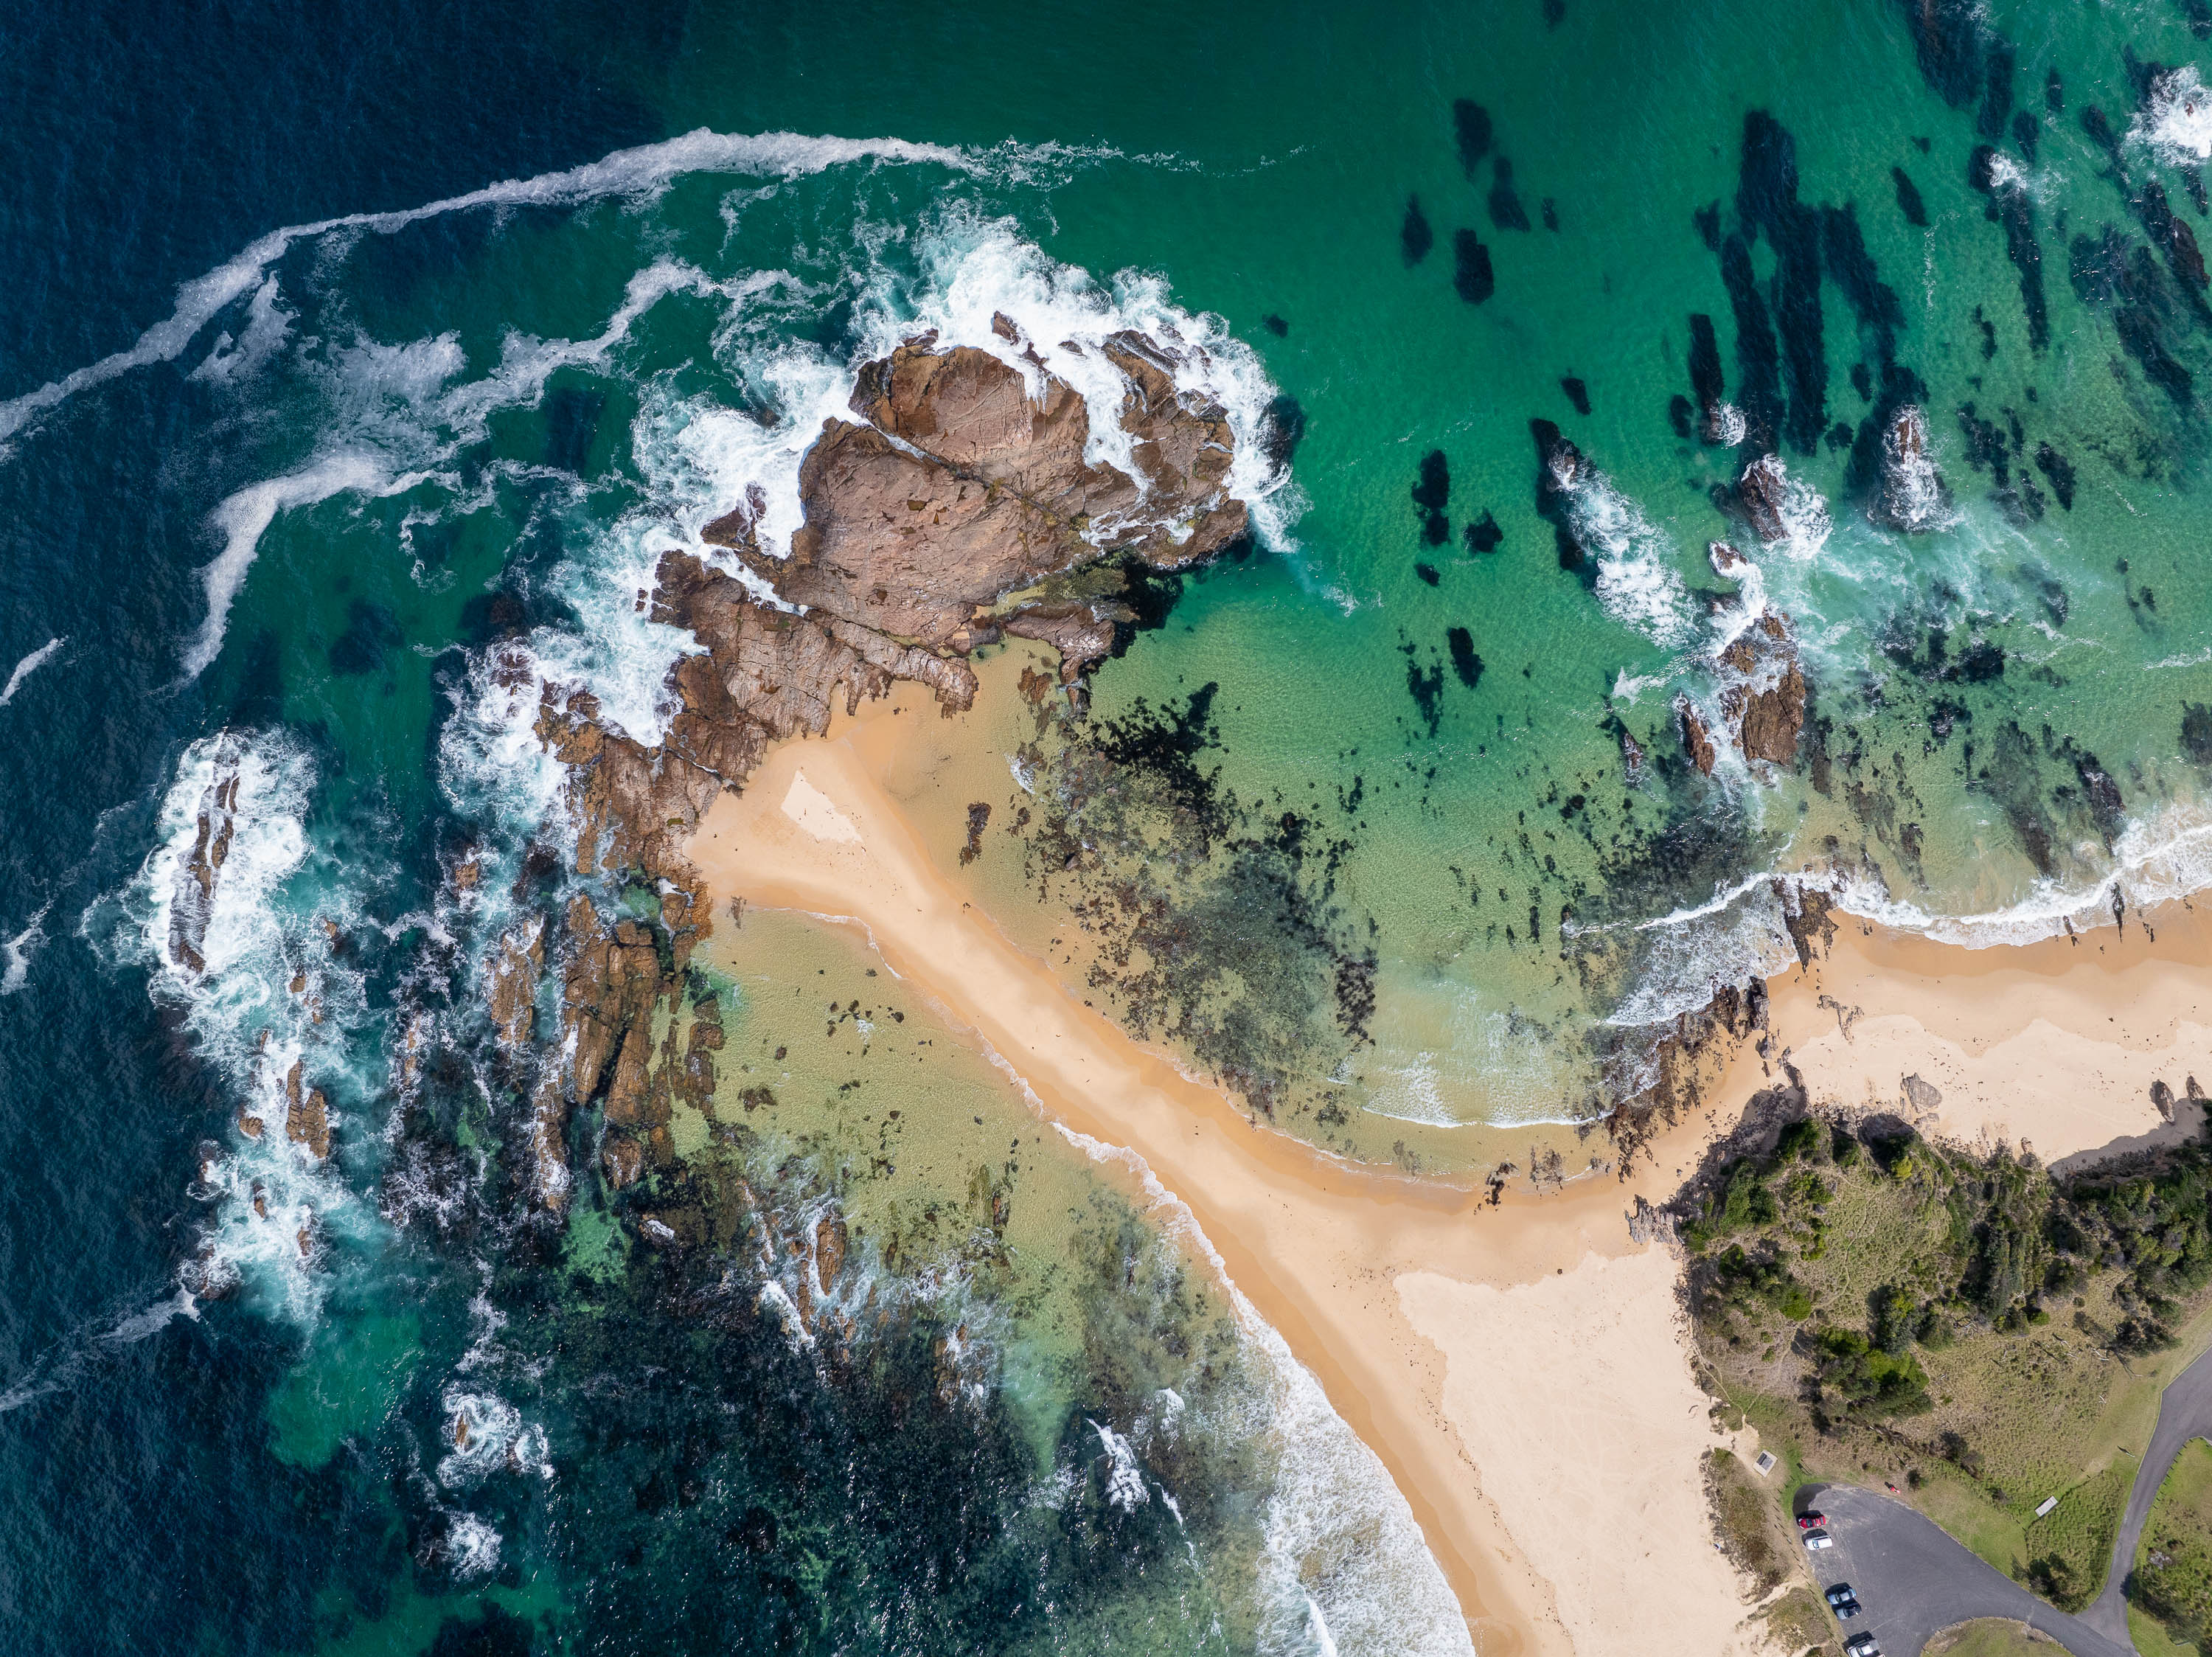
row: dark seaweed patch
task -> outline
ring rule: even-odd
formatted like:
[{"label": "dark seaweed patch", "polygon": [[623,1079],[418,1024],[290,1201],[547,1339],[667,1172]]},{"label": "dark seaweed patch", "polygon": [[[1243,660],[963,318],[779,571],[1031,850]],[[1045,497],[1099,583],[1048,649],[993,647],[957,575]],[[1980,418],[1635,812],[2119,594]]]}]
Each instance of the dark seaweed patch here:
[{"label": "dark seaweed patch", "polygon": [[1542,0],[1541,13],[1547,29],[1556,29],[1565,15],[1565,0]]},{"label": "dark seaweed patch", "polygon": [[1892,172],[1899,210],[1908,223],[1917,228],[1927,228],[1929,222],[1923,200],[1915,183],[1901,167],[1893,167]]},{"label": "dark seaweed patch", "polygon": [[608,401],[605,391],[594,387],[556,384],[545,394],[546,443],[544,461],[548,466],[580,475],[586,472],[599,420]]},{"label": "dark seaweed patch", "polygon": [[1540,219],[1546,230],[1557,233],[1560,228],[1555,200],[1547,196],[1540,201]]},{"label": "dark seaweed patch", "polygon": [[1425,563],[1417,562],[1414,566],[1416,575],[1425,583],[1432,587],[1439,586],[1441,578],[1440,573],[1435,567]]},{"label": "dark seaweed patch", "polygon": [[1228,811],[1232,808],[1218,787],[1218,766],[1208,771],[1199,769],[1198,757],[1218,742],[1212,710],[1219,686],[1210,680],[1189,695],[1181,712],[1170,708],[1156,713],[1144,698],[1137,698],[1127,713],[1115,720],[1096,722],[1091,744],[1111,765],[1152,777],[1180,812],[1198,826],[1202,838],[1209,842],[1225,832]]},{"label": "dark seaweed patch", "polygon": [[1280,393],[1270,400],[1264,413],[1260,445],[1271,466],[1279,472],[1287,469],[1305,432],[1306,418],[1300,403],[1287,393]]},{"label": "dark seaweed patch", "polygon": [[1401,237],[1402,259],[1407,267],[1411,268],[1422,261],[1431,249],[1434,241],[1433,232],[1419,204],[1417,196],[1409,196],[1401,223]]},{"label": "dark seaweed patch", "polygon": [[1776,252],[1778,267],[1773,295],[1790,396],[1783,436],[1802,454],[1811,454],[1826,427],[1825,399],[1826,383],[1820,292],[1822,254],[1820,215],[1797,199],[1798,181],[1792,140],[1784,128],[1765,111],[1753,111],[1746,115],[1736,204],[1739,217],[1765,235]]},{"label": "dark seaweed patch", "polygon": [[349,604],[347,630],[329,647],[328,658],[332,673],[353,677],[368,674],[380,667],[389,655],[404,643],[404,634],[393,612],[383,605],[356,599]]},{"label": "dark seaweed patch", "polygon": [[1503,533],[1490,511],[1486,510],[1480,519],[1467,524],[1464,533],[1465,545],[1470,553],[1485,554],[1494,552],[1503,542]]},{"label": "dark seaweed patch", "polygon": [[1500,152],[1492,157],[1493,182],[1487,196],[1488,212],[1493,225],[1500,229],[1526,232],[1531,228],[1530,221],[1512,185],[1512,163],[1508,156]]},{"label": "dark seaweed patch", "polygon": [[2075,489],[2075,473],[2072,465],[2063,454],[2048,442],[2039,444],[2035,457],[2036,468],[2045,475],[2062,507],[2070,512]]},{"label": "dark seaweed patch", "polygon": [[1564,376],[1559,381],[1560,388],[1579,416],[1588,417],[1592,411],[1585,382],[1577,376]]},{"label": "dark seaweed patch", "polygon": [[1538,515],[1553,526],[1559,566],[1565,570],[1583,571],[1587,558],[1574,529],[1561,479],[1574,479],[1587,466],[1579,451],[1552,422],[1538,418],[1528,423],[1538,455],[1535,501]]},{"label": "dark seaweed patch", "polygon": [[1700,411],[1709,419],[1724,398],[1724,381],[1716,333],[1711,316],[1694,313],[1689,318],[1688,369],[1692,395]]},{"label": "dark seaweed patch", "polygon": [[2040,124],[2030,112],[2022,109],[2014,115],[2011,125],[2011,131],[2014,141],[2025,158],[2032,164],[2035,161],[2040,133]]},{"label": "dark seaweed patch", "polygon": [[1411,490],[1411,496],[1420,515],[1423,543],[1429,545],[1442,545],[1449,538],[1449,524],[1444,512],[1449,503],[1450,485],[1448,462],[1442,450],[1431,450],[1422,457],[1419,479]]},{"label": "dark seaweed patch", "polygon": [[1694,406],[1687,397],[1677,393],[1670,396],[1668,405],[1668,418],[1671,428],[1678,437],[1686,440],[1692,436]]},{"label": "dark seaweed patch", "polygon": [[1465,98],[1455,101],[1453,110],[1455,142],[1459,160],[1468,179],[1472,182],[1478,165],[1491,150],[1494,137],[1492,119],[1487,111],[1480,105]]},{"label": "dark seaweed patch", "polygon": [[1746,417],[1748,441],[1759,448],[1771,448],[1781,412],[1780,354],[1768,313],[1754,277],[1748,246],[1741,236],[1731,235],[1722,244],[1721,260],[1722,278],[1730,297],[1735,326],[1740,407]]},{"label": "dark seaweed patch", "polygon": [[1696,228],[1710,251],[1717,254],[1721,247],[1720,204],[1717,200],[1693,210],[1692,217]]},{"label": "dark seaweed patch", "polygon": [[1970,186],[1990,198],[1984,215],[2002,226],[2005,234],[2008,256],[2017,270],[2032,349],[2041,350],[2048,345],[2050,332],[2041,265],[2041,251],[2034,230],[2033,205],[2026,190],[2014,183],[1999,187],[1993,174],[1994,150],[1987,144],[1977,146],[1970,157],[1968,177]]},{"label": "dark seaweed patch", "polygon": [[1984,54],[1984,80],[1983,97],[1977,116],[1977,133],[1993,143],[2003,137],[2013,103],[2012,83],[2015,68],[2015,53],[2010,44],[1992,34]]},{"label": "dark seaweed patch", "polygon": [[2199,40],[2212,39],[2212,0],[2177,0],[2178,6],[2191,34]]},{"label": "dark seaweed patch", "polygon": [[2180,733],[2183,751],[2195,764],[2212,767],[2212,706],[2202,704],[2188,704],[2184,706]]},{"label": "dark seaweed patch", "polygon": [[1454,670],[1462,685],[1472,690],[1478,685],[1484,667],[1481,658],[1474,651],[1470,631],[1463,626],[1452,626],[1447,629],[1447,644]]},{"label": "dark seaweed patch", "polygon": [[2055,65],[2047,71],[2045,92],[2045,108],[2052,113],[2063,113],[2065,106],[2063,80],[2059,70]]},{"label": "dark seaweed patch", "polygon": [[1900,0],[1914,42],[1917,64],[1927,83],[1953,108],[1963,108],[1979,100],[1985,108],[1991,101],[1995,77],[1988,61],[1993,51],[2004,53],[2003,80],[2008,104],[2012,48],[1986,27],[1979,0]]},{"label": "dark seaweed patch", "polygon": [[1443,684],[1443,667],[1434,662],[1425,669],[1419,661],[1417,647],[1409,641],[1400,647],[1407,658],[1407,690],[1431,737],[1437,735],[1440,722],[1440,704]]},{"label": "dark seaweed patch", "polygon": [[1493,295],[1495,283],[1490,253],[1473,229],[1460,229],[1455,233],[1454,244],[1455,259],[1455,289],[1461,299],[1471,304],[1481,304]]},{"label": "dark seaweed patch", "polygon": [[1827,271],[1844,295],[1863,332],[1871,335],[1875,353],[1881,361],[1895,357],[1897,338],[1905,322],[1902,303],[1894,290],[1879,280],[1877,267],[1867,250],[1853,204],[1823,209],[1820,213],[1823,246]]},{"label": "dark seaweed patch", "polygon": [[1284,318],[1275,313],[1268,313],[1262,316],[1262,325],[1269,332],[1279,338],[1286,337],[1289,331],[1289,325]]}]

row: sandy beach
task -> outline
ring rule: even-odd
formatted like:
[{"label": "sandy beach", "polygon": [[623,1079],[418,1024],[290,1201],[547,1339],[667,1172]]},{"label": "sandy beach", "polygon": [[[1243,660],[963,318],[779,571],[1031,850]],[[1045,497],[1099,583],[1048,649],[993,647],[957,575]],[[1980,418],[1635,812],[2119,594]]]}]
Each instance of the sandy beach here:
[{"label": "sandy beach", "polygon": [[1656,1138],[1624,1179],[1610,1167],[1545,1195],[1514,1185],[1493,1208],[1479,1187],[1353,1167],[1252,1123],[1231,1099],[1133,1039],[1008,937],[939,867],[916,830],[911,756],[949,735],[928,696],[904,688],[817,739],[782,745],[736,794],[723,795],[688,848],[717,897],[863,926],[882,959],[999,1059],[1052,1121],[1134,1154],[1189,1209],[1237,1285],[1398,1481],[1485,1654],[1753,1651],[1764,1647],[1743,1587],[1710,1541],[1698,1462],[1722,1442],[1693,1380],[1670,1252],[1632,1238],[1627,1217],[1638,1197],[1658,1203],[1787,1057],[1817,1100],[1897,1112],[1948,1137],[2029,1144],[2047,1160],[2158,1126],[2153,1080],[2180,1090],[2206,1050],[2212,954],[2196,911],[2154,916],[2155,941],[2140,926],[2021,948],[1966,952],[1843,924],[1828,957],[1772,984],[1771,1062],[1739,1050],[1705,1110]]}]

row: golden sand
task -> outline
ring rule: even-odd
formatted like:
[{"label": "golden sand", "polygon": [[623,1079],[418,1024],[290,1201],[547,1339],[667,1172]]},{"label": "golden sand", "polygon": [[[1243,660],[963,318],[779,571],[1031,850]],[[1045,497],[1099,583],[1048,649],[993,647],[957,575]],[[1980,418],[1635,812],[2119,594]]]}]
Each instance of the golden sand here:
[{"label": "golden sand", "polygon": [[1730,1062],[1711,1109],[1659,1136],[1626,1179],[1610,1169],[1546,1194],[1510,1188],[1494,1208],[1480,1189],[1351,1165],[1253,1123],[1229,1097],[1133,1039],[1012,940],[930,854],[914,822],[915,756],[945,737],[928,698],[908,691],[773,753],[738,794],[718,801],[689,847],[717,899],[860,925],[883,960],[1013,1074],[1051,1120],[1133,1154],[1189,1209],[1236,1285],[1282,1336],[1399,1484],[1484,1654],[1759,1651],[1764,1636],[1709,1533],[1699,1462],[1721,1440],[1694,1381],[1671,1254],[1632,1238],[1627,1216],[1637,1198],[1662,1203],[1752,1093],[1778,1081],[1784,1057],[1817,1099],[1916,1115],[1903,1080],[1913,1075],[1942,1096],[1922,1125],[1948,1136],[2028,1142],[2046,1160],[2158,1125],[2150,1081],[2182,1088],[2212,1008],[2212,951],[2194,911],[2154,917],[2155,942],[2139,926],[2023,948],[1966,952],[1844,925],[1827,958],[1771,985],[1770,1062],[1747,1048]]}]

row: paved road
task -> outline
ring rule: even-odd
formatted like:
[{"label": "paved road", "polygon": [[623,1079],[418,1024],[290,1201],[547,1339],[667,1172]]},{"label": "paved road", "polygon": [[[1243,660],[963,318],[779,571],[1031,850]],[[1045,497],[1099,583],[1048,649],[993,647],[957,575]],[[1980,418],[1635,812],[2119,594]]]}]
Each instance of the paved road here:
[{"label": "paved road", "polygon": [[2109,1639],[2132,1651],[2127,1624],[2124,1590],[2143,1528],[2158,1492],[2180,1450],[2194,1437],[2212,1437],[2212,1350],[2208,1350],[2167,1385],[2163,1394],[2157,1424],[2136,1480],[2116,1539],[2105,1586],[2098,1599],[2083,1613],[2082,1620]]},{"label": "paved road", "polygon": [[1849,1581],[1866,1610],[1843,1628],[1849,1634],[1864,1629],[1874,1633],[1885,1657],[1917,1657],[1929,1638],[1942,1629],[1973,1617],[2002,1617],[2028,1623],[2057,1640],[2075,1657],[2135,1657],[2124,1633],[2118,1642],[2079,1619],[2062,1614],[1976,1556],[1913,1509],[1878,1494],[1850,1486],[1830,1485],[1808,1493],[1800,1504],[1820,1508],[1829,1516],[1836,1548],[1810,1556],[1822,1587]]}]

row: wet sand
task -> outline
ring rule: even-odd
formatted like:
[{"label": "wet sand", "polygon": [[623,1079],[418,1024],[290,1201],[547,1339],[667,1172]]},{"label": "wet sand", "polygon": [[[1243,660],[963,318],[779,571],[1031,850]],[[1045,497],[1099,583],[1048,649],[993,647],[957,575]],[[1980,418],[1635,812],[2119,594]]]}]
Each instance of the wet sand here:
[{"label": "wet sand", "polygon": [[2140,932],[2006,951],[1965,952],[1843,926],[1829,958],[1772,984],[1771,1062],[1747,1047],[1734,1054],[1708,1108],[1658,1136],[1625,1179],[1609,1167],[1544,1194],[1510,1185],[1494,1208],[1480,1188],[1352,1166],[1253,1123],[1229,1097],[1129,1037],[1006,935],[935,862],[893,783],[943,729],[927,697],[906,691],[814,740],[786,744],[711,812],[689,848],[717,897],[860,923],[884,961],[1016,1075],[1048,1119],[1134,1154],[1188,1209],[1238,1288],[1278,1331],[1397,1482],[1486,1654],[1711,1653],[1763,1648],[1740,1583],[1709,1540],[1698,1462],[1720,1439],[1693,1382],[1670,1254],[1630,1235],[1635,1199],[1661,1203],[1786,1055],[1817,1099],[1903,1112],[1905,1075],[1916,1074],[1942,1095],[1925,1126],[1952,1136],[2027,1139],[2047,1159],[2158,1124],[2148,1089],[2154,1075],[2182,1091],[2189,1053],[2203,1054],[2212,955],[2193,912],[2158,919],[2155,944]]}]

